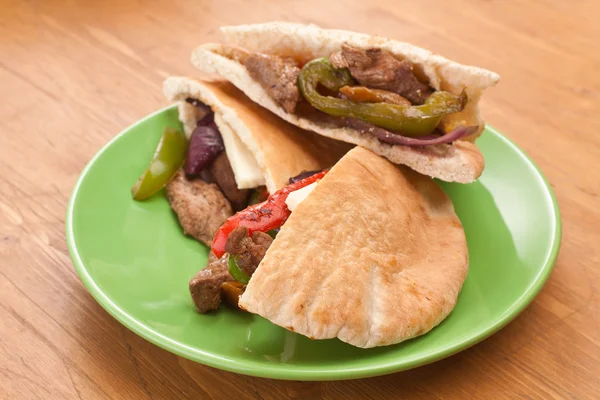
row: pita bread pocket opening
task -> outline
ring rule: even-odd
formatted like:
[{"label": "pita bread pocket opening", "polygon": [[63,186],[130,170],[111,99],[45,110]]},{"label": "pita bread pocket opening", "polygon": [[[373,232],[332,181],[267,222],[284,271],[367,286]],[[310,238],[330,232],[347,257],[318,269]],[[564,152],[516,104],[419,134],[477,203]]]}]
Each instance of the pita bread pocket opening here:
[{"label": "pita bread pocket opening", "polygon": [[[209,246],[217,230],[232,215],[250,205],[262,202],[272,193],[287,185],[290,178],[309,171],[320,170],[331,166],[352,146],[301,129],[284,121],[250,100],[230,82],[222,80],[212,81],[170,76],[164,83],[164,93],[169,100],[177,102],[179,119],[183,123],[184,133],[170,127],[166,128],[149,165],[132,189],[134,200],[145,200],[166,186],[166,196],[185,234]],[[198,311],[205,312],[218,308],[222,298],[227,299],[234,287],[222,286],[233,280],[226,265],[210,256],[206,267],[193,277],[188,287]]]},{"label": "pita bread pocket opening", "polygon": [[197,48],[192,55],[192,63],[202,71],[219,75],[231,82],[254,101],[292,124],[327,137],[364,147],[398,164],[403,164],[423,174],[451,182],[469,183],[477,179],[484,169],[484,158],[474,142],[484,130],[485,124],[479,113],[479,100],[484,90],[500,81],[496,73],[480,68],[460,64],[421,48],[392,39],[341,30],[325,29],[313,25],[274,22],[263,24],[222,27],[226,44],[207,43]]}]

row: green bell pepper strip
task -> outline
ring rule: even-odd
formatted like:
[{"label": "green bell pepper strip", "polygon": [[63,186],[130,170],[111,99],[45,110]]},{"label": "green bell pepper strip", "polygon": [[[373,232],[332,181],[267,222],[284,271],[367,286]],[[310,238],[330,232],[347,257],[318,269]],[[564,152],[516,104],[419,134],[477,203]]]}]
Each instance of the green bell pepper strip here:
[{"label": "green bell pepper strip", "polygon": [[149,165],[131,189],[134,200],[143,200],[148,198],[164,187],[173,177],[182,165],[184,161],[187,149],[187,139],[184,133],[172,128],[167,127],[164,131],[154,155]]},{"label": "green bell pepper strip", "polygon": [[334,116],[345,117],[354,117],[391,131],[397,132],[405,136],[412,137],[426,136],[431,134],[445,115],[463,110],[468,100],[465,90],[458,96],[444,91],[437,91],[430,95],[424,104],[419,106],[408,106],[386,103],[357,103],[344,99],[321,95],[317,90],[317,85],[320,84],[331,90],[336,91],[352,83],[352,78],[348,69],[335,69],[327,58],[319,58],[311,61],[304,66],[299,74],[298,83],[301,93],[310,104],[321,111]]},{"label": "green bell pepper strip", "polygon": [[249,275],[239,268],[235,259],[235,256],[229,255],[228,262],[228,267],[230,275],[239,282],[243,283],[244,284],[248,284],[250,279]]}]

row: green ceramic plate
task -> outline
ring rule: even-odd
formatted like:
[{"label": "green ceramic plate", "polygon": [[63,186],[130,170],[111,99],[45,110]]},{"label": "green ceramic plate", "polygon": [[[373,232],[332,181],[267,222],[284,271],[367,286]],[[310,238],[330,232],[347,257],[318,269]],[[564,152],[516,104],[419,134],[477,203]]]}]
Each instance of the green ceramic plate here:
[{"label": "green ceramic plate", "polygon": [[155,344],[176,354],[213,367],[250,375],[283,379],[306,380],[350,379],[384,374],[411,368],[435,361],[467,348],[494,333],[520,313],[538,293],[549,275],[558,252],[561,233],[559,211],[551,190],[541,173],[522,151],[491,127],[478,142],[486,158],[486,169],[479,181],[470,185],[443,184],[444,190],[450,195],[466,232],[471,260],[470,269],[455,309],[439,326],[424,336],[393,346],[366,350],[353,347],[337,340],[313,341],[278,327],[258,316],[234,311],[224,307],[215,314],[201,315],[195,312],[187,287],[189,278],[205,264],[208,249],[194,240],[185,237],[162,192],[145,202],[133,202],[129,190],[148,163],[165,125],[180,128],[176,108],[170,107],[150,115],[121,133],[98,153],[84,170],[73,192],[68,208],[66,232],[70,251],[76,269],[89,291],[104,308],[128,328]]}]

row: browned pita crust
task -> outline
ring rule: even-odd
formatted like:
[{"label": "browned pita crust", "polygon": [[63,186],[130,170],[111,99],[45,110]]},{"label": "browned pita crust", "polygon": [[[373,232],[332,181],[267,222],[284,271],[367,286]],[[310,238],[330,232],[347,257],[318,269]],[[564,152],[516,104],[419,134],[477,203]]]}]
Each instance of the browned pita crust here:
[{"label": "browned pita crust", "polygon": [[239,303],[244,309],[261,315],[276,324],[314,339],[337,338],[358,347],[370,347],[394,344],[425,333],[440,323],[453,309],[468,270],[468,253],[464,232],[450,200],[434,181],[402,166],[397,166],[365,149],[356,146],[317,185],[313,192],[296,208],[271,246],[252,278]]},{"label": "browned pita crust", "polygon": [[197,98],[208,104],[219,118],[216,123],[222,122],[229,126],[232,132],[240,138],[254,156],[265,177],[267,188],[271,193],[287,185],[289,178],[307,170],[318,170],[330,167],[349,150],[351,146],[299,128],[284,121],[252,101],[228,81],[203,81],[181,77],[171,77],[166,80],[164,86],[165,94],[170,100],[183,102],[187,97]]}]

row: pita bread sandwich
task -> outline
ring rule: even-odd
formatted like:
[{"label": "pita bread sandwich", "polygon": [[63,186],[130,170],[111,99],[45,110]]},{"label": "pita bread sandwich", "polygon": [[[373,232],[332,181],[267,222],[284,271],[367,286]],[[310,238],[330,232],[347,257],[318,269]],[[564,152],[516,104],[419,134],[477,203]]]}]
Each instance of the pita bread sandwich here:
[{"label": "pita bread sandwich", "polygon": [[[249,205],[262,202],[271,194],[289,184],[289,179],[311,171],[319,171],[332,166],[352,147],[348,144],[330,139],[299,128],[284,121],[252,101],[228,81],[204,81],[183,77],[170,77],[164,83],[164,94],[171,101],[177,102],[179,116],[188,139],[184,166],[166,186],[167,198],[183,229],[184,233],[209,246],[216,232],[223,223],[237,211],[244,209]],[[236,286],[228,272],[228,265],[213,257],[209,258],[207,266],[191,279],[189,287],[196,308],[203,313],[218,308],[223,294],[227,294],[227,288],[235,290]],[[221,284],[230,282],[222,292]],[[156,165],[159,171],[164,165]]]},{"label": "pita bread sandwich", "polygon": [[164,83],[164,94],[171,101],[177,101],[179,116],[189,141],[185,166],[167,186],[167,193],[170,203],[186,233],[210,246],[213,236],[221,224],[235,212],[247,207],[249,203],[261,201],[271,193],[287,185],[289,178],[306,171],[320,170],[331,166],[349,149],[347,145],[300,129],[278,118],[253,102],[227,81],[204,81],[183,77],[170,77]]},{"label": "pita bread sandwich", "polygon": [[229,292],[242,309],[261,315],[275,324],[313,339],[337,338],[354,346],[365,348],[395,344],[426,333],[440,323],[454,308],[468,269],[468,251],[464,232],[450,200],[434,181],[403,166],[396,165],[364,148],[356,146],[332,168],[299,179],[273,194],[264,202],[250,207],[229,218],[217,232],[211,248],[217,263],[227,264],[237,289]]},{"label": "pita bread sandwich", "polygon": [[484,90],[499,82],[499,76],[491,71],[457,63],[418,47],[392,39],[341,30],[323,29],[313,25],[274,22],[265,24],[222,27],[226,44],[204,44],[192,53],[192,63],[203,72],[218,74],[232,83],[254,101],[292,124],[327,137],[362,146],[396,163],[406,165],[420,173],[451,182],[467,183],[476,180],[484,169],[484,159],[474,142],[483,131],[485,125],[479,113],[479,100]]}]

